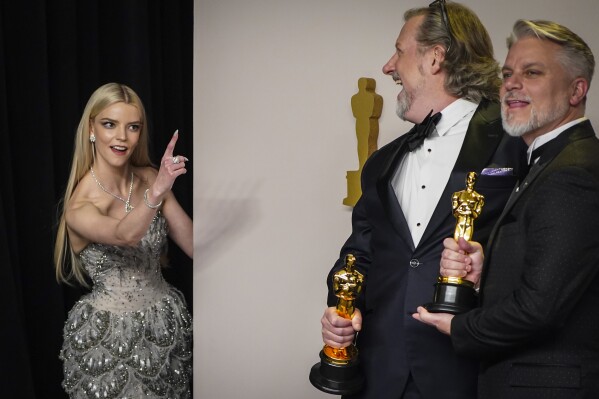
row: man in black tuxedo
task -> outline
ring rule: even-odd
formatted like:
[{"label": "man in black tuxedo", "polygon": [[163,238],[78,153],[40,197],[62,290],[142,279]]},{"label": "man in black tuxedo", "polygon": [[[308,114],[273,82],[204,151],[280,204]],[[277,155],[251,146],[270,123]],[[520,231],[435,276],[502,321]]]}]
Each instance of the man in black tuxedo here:
[{"label": "man in black tuxedo", "polygon": [[513,192],[488,241],[483,267],[481,246],[462,240],[446,239],[441,266],[441,274],[466,277],[469,281],[480,282],[480,307],[462,315],[432,314],[419,307],[416,317],[450,335],[456,353],[482,360],[479,378],[479,399],[580,398],[599,398],[599,233],[599,141],[585,113],[586,96],[592,78],[595,62],[592,52],[583,40],[567,28],[553,22],[519,20],[508,42],[509,52],[503,68],[502,115],[505,130],[515,136],[521,136],[528,146],[528,156],[531,166],[529,173]]},{"label": "man in black tuxedo", "polygon": [[[361,369],[366,379],[365,389],[353,398],[475,399],[478,362],[455,355],[448,337],[415,321],[411,316],[418,306],[431,301],[438,274],[443,238],[453,233],[455,222],[452,212],[452,194],[465,188],[467,174],[472,171],[479,173],[476,190],[487,197],[484,210],[477,222],[476,238],[485,243],[517,180],[519,160],[523,158],[525,147],[519,139],[509,137],[502,131],[498,98],[500,82],[498,63],[494,60],[492,44],[487,32],[474,12],[459,4],[436,1],[428,7],[409,10],[404,15],[405,23],[396,42],[396,51],[382,70],[404,87],[398,96],[397,112],[400,118],[415,123],[425,120],[410,131],[371,155],[362,172],[362,195],[352,213],[353,230],[328,278],[329,285],[328,308],[322,318],[323,341],[333,347],[345,347],[353,341],[356,331],[360,330],[357,341]],[[356,268],[365,275],[365,290],[357,302],[357,309],[351,321],[339,317],[335,311],[337,300],[331,287],[332,275],[343,266],[346,255],[352,253],[356,258]],[[427,138],[417,136],[431,132]]]}]

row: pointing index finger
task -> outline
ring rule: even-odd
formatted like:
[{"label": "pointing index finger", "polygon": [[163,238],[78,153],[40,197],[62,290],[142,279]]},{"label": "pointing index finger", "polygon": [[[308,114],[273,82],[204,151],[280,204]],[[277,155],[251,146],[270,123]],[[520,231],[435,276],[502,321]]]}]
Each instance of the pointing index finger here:
[{"label": "pointing index finger", "polygon": [[171,139],[166,148],[164,155],[166,157],[172,157],[174,152],[175,145],[177,141],[178,137],[178,128],[174,133]]}]

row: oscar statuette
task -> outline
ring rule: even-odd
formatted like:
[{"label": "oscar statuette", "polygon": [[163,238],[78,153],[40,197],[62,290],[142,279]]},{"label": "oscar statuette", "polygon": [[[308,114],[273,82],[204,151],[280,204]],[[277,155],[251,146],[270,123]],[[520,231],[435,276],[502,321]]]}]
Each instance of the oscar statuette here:
[{"label": "oscar statuette", "polygon": [[[356,393],[363,387],[364,377],[360,374],[358,366],[358,350],[352,342],[347,348],[334,348],[326,344],[320,353],[320,361],[311,368],[309,379],[313,386],[327,393],[339,395],[346,395]],[[333,288],[338,300],[336,311],[342,318],[351,319],[354,312],[354,301],[362,289],[364,281],[363,275],[354,269],[355,258],[353,254],[348,254],[345,259],[345,267],[334,274],[333,279]]]},{"label": "oscar statuette", "polygon": [[[425,307],[429,312],[436,313],[447,313],[456,314],[465,312],[475,307],[477,302],[476,292],[474,288],[474,283],[459,277],[451,277],[439,276],[436,284],[432,303],[426,304]],[[479,216],[484,204],[484,196],[474,191],[474,186],[477,176],[476,172],[469,172],[466,178],[466,189],[453,194],[452,199],[452,205],[453,213],[457,220],[454,235],[456,242],[461,236],[468,242],[472,237],[474,220]]]}]

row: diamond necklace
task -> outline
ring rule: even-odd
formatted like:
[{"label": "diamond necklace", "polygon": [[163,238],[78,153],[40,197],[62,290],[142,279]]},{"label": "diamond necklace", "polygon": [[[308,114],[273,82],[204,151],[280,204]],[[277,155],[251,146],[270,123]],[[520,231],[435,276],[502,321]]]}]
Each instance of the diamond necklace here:
[{"label": "diamond necklace", "polygon": [[128,195],[127,200],[107,190],[100,182],[97,178],[94,172],[93,167],[90,166],[91,175],[97,184],[103,191],[117,199],[125,203],[125,212],[128,213],[134,208],[130,203],[132,193],[133,183],[133,172],[131,172],[131,180]]}]

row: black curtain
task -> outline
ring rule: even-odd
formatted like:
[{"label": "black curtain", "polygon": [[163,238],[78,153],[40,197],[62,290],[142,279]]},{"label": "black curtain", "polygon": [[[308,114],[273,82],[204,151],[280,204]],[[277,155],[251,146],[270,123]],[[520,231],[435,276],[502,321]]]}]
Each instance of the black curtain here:
[{"label": "black curtain", "polygon": [[[0,396],[4,398],[66,398],[61,386],[62,366],[58,358],[66,314],[84,290],[56,284],[52,259],[58,202],[64,192],[72,157],[75,130],[86,102],[96,88],[107,82],[120,82],[132,87],[142,98],[148,114],[152,160],[158,163],[173,132],[178,129],[181,134],[175,151],[192,159],[192,120],[193,0],[2,0],[0,6]],[[168,280],[183,291],[191,309],[192,291],[192,262],[172,244],[169,256],[173,267],[166,270]],[[185,210],[192,216],[192,175],[190,166],[188,174],[178,179],[173,190]]]}]

